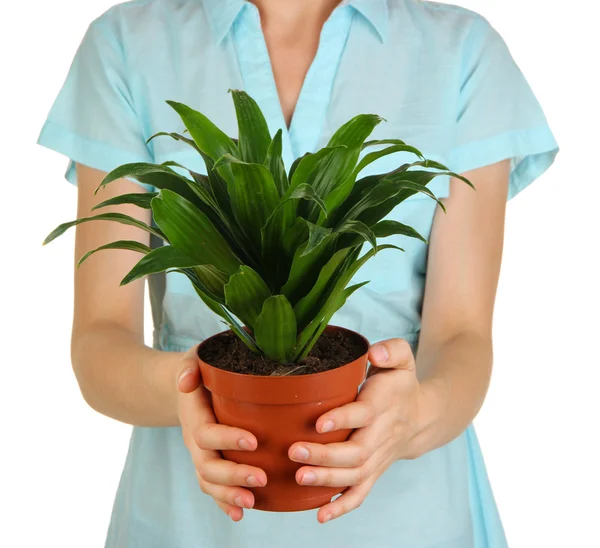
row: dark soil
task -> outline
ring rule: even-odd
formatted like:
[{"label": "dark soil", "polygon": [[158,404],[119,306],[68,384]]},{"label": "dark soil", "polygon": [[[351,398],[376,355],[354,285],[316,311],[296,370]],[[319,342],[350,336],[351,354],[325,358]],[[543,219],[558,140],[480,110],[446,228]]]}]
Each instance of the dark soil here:
[{"label": "dark soil", "polygon": [[356,360],[366,351],[363,340],[346,332],[335,331],[324,333],[308,356],[300,364],[288,365],[283,365],[275,361],[253,353],[232,332],[228,332],[214,338],[201,349],[200,356],[206,363],[224,370],[243,374],[269,376],[274,375],[302,375],[322,372],[336,368]]}]

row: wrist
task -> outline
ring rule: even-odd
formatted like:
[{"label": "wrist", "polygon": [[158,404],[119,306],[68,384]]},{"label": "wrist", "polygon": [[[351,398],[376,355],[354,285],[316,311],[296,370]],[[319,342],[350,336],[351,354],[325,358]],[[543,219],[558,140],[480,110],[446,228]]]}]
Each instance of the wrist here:
[{"label": "wrist", "polygon": [[143,369],[148,376],[147,381],[161,396],[161,402],[163,403],[169,423],[173,425],[179,425],[178,400],[179,391],[178,388],[178,381],[182,368],[182,364],[183,352],[173,352],[158,350],[154,350],[149,366]]},{"label": "wrist", "polygon": [[421,382],[420,386],[421,396],[419,401],[417,433],[414,438],[416,455],[420,456],[445,444],[445,419],[448,415],[449,395],[449,390],[445,380],[432,378]]}]

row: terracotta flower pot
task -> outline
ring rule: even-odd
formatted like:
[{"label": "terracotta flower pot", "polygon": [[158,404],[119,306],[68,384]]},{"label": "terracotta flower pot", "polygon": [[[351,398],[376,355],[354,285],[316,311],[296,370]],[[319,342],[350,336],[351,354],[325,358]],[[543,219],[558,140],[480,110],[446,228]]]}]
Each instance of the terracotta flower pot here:
[{"label": "terracotta flower pot", "polygon": [[252,432],[258,440],[258,447],[254,452],[234,451],[224,451],[224,457],[231,461],[260,467],[266,472],[268,481],[267,486],[251,489],[255,497],[255,509],[281,512],[306,510],[320,507],[329,502],[333,496],[342,492],[343,488],[300,486],[295,479],[295,473],[302,465],[291,461],[288,456],[289,446],[298,441],[329,443],[345,441],[350,436],[350,429],[321,434],[317,433],[315,426],[317,419],[326,411],[354,401],[366,372],[368,341],[354,332],[339,327],[329,326],[328,330],[343,331],[364,341],[364,353],[354,361],[335,369],[315,374],[292,376],[254,376],[229,372],[212,366],[199,359],[204,386],[211,392],[214,411],[219,423],[242,428]]}]

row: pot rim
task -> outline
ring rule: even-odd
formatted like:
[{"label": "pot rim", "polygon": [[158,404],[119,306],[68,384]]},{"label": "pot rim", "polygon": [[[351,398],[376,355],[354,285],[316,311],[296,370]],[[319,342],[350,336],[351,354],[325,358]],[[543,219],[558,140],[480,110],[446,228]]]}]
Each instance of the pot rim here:
[{"label": "pot rim", "polygon": [[238,378],[269,379],[273,379],[269,382],[278,382],[275,380],[298,379],[309,378],[314,379],[319,378],[323,378],[340,370],[362,359],[368,354],[370,347],[370,343],[364,336],[357,332],[347,328],[330,324],[326,327],[326,331],[342,331],[351,334],[363,341],[366,347],[365,352],[358,357],[351,361],[332,369],[316,373],[311,373],[299,375],[287,376],[255,375],[228,371],[215,366],[203,360],[200,356],[200,350],[203,345],[211,339],[232,331],[231,328],[213,335],[200,343],[197,348],[196,355],[200,362],[205,366],[222,374],[230,375],[231,377]]}]

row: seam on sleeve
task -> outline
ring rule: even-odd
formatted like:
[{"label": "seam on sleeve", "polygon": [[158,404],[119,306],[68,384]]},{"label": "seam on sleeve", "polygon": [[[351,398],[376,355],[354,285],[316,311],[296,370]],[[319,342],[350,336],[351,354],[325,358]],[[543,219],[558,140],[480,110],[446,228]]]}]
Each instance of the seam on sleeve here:
[{"label": "seam on sleeve", "polygon": [[[138,162],[149,162],[149,158],[142,158],[137,154],[112,147],[106,144],[83,137],[72,130],[65,128],[48,119],[41,131],[37,144],[62,154],[70,159],[72,163],[78,163],[105,172],[109,172],[123,164]],[[74,184],[72,164],[67,171],[66,177],[68,181]],[[150,191],[154,190],[153,186],[134,181]]]},{"label": "seam on sleeve", "polygon": [[514,130],[484,139],[468,143],[454,149],[450,155],[450,166],[455,172],[462,173],[496,163],[507,159],[511,159],[511,179],[508,199],[512,198],[545,172],[550,166],[559,150],[558,145],[548,125],[541,125],[531,128],[526,128]]}]

